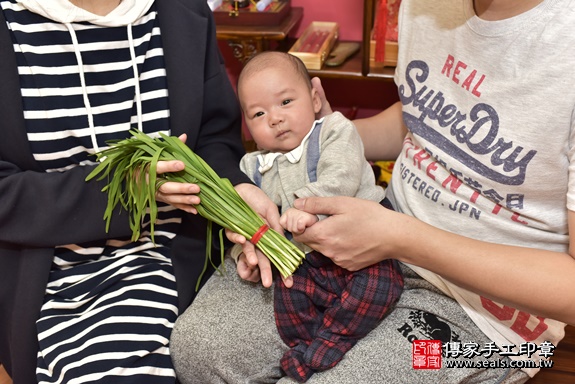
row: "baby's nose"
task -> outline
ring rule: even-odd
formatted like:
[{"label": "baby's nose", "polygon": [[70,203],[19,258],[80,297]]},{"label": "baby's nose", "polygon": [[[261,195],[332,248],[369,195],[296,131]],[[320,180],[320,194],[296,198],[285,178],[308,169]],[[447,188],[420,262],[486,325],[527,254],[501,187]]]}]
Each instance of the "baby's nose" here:
[{"label": "baby's nose", "polygon": [[284,121],[283,116],[279,113],[273,113],[269,115],[271,116],[270,117],[269,121],[271,126],[275,126],[282,123]]}]

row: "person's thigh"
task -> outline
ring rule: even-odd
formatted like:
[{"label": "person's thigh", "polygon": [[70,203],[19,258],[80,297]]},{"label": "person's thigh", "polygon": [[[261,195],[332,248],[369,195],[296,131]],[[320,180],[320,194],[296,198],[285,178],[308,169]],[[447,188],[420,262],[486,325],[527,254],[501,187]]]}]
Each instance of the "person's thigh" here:
[{"label": "person's thigh", "polygon": [[[377,384],[388,383],[392,384],[467,383],[493,383],[518,384],[526,381],[529,377],[521,371],[505,369],[447,368],[444,360],[441,369],[413,369],[412,341],[417,340],[439,340],[443,343],[450,342],[473,343],[483,346],[490,341],[475,325],[456,301],[446,296],[415,274],[412,270],[403,268],[405,273],[405,289],[396,306],[382,322],[382,323],[354,346],[334,368],[314,374],[307,383],[312,384]],[[279,383],[284,384],[296,382],[288,378],[282,378]],[[462,360],[486,360],[483,355],[474,359],[460,358]]]},{"label": "person's thigh", "polygon": [[202,384],[217,383],[275,383],[282,375],[279,366],[280,358],[288,348],[280,338],[276,328],[273,310],[273,290],[264,288],[259,284],[251,284],[240,279],[235,270],[235,263],[228,258],[225,263],[226,271],[223,277],[216,272],[200,291],[192,304],[177,320],[172,334],[170,347],[172,357],[178,378],[183,384],[194,383]]},{"label": "person's thigh", "polygon": [[[292,379],[284,377],[279,367],[279,360],[287,348],[277,333],[273,311],[273,291],[256,284],[245,283],[236,275],[234,261],[226,261],[227,272],[225,276],[214,275],[199,294],[192,305],[177,321],[171,339],[171,351],[178,377],[182,383],[236,383],[296,383]],[[446,342],[476,343],[482,346],[490,342],[453,299],[447,297],[409,270],[406,270],[404,291],[396,306],[380,325],[348,351],[341,362],[332,369],[314,374],[308,384],[365,384],[492,383],[517,384],[526,382],[528,376],[521,371],[501,369],[449,368],[444,365],[440,370],[414,369],[412,361],[412,340],[440,340]]]}]

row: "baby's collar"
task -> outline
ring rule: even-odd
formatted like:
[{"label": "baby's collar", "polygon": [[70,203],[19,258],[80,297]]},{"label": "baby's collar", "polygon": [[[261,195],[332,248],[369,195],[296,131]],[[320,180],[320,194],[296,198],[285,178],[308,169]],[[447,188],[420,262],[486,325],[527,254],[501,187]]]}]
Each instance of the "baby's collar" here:
[{"label": "baby's collar", "polygon": [[258,171],[262,174],[266,172],[271,169],[276,158],[285,155],[288,161],[293,164],[298,163],[303,155],[304,147],[306,142],[309,138],[312,133],[320,123],[322,123],[325,117],[322,117],[321,119],[314,121],[313,126],[303,139],[299,146],[295,148],[289,152],[285,153],[277,152],[269,152],[261,154],[257,156],[260,166],[259,165]]}]

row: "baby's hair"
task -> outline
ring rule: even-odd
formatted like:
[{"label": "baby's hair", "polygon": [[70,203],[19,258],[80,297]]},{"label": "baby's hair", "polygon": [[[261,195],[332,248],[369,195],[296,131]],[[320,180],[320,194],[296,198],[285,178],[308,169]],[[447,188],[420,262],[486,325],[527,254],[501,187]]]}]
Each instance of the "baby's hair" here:
[{"label": "baby's hair", "polygon": [[312,88],[311,81],[308,71],[301,59],[293,55],[284,52],[276,51],[264,51],[257,54],[247,61],[238,78],[238,86],[243,78],[246,78],[268,67],[280,64],[286,64],[292,67],[292,68],[304,81],[310,90]]}]

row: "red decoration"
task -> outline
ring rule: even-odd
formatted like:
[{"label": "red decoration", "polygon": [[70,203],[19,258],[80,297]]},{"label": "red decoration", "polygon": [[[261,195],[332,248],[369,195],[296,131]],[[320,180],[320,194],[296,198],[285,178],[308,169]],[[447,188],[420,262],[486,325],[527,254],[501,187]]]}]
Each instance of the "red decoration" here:
[{"label": "red decoration", "polygon": [[378,0],[375,16],[374,29],[374,38],[376,43],[375,54],[375,61],[382,62],[385,60],[385,41],[397,41],[398,37],[398,16],[401,0]]}]

